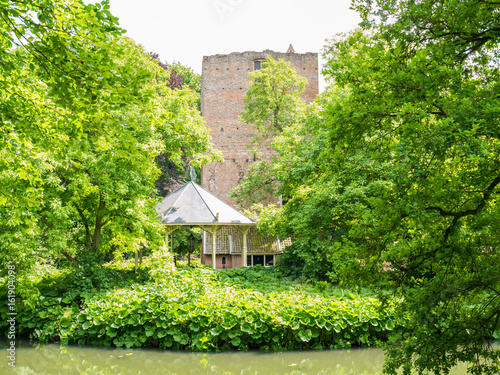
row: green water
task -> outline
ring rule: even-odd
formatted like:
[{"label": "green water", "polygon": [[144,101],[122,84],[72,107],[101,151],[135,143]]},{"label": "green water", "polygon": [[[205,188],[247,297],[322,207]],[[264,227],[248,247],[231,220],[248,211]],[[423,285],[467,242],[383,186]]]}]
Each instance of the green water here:
[{"label": "green water", "polygon": [[[364,375],[379,374],[383,364],[384,356],[381,349],[361,349],[326,351],[285,352],[275,353],[249,352],[207,353],[172,352],[155,350],[94,348],[69,346],[62,349],[58,344],[38,345],[33,346],[18,344],[15,355],[15,368],[9,367],[5,343],[2,347],[3,354],[0,359],[0,374],[20,374],[24,375],[85,374],[99,375],[116,374],[176,374],[181,375],[216,374],[239,374],[243,375],[280,374],[300,375],[305,374],[360,374]],[[466,366],[461,366],[453,371],[453,375],[466,374]]]}]

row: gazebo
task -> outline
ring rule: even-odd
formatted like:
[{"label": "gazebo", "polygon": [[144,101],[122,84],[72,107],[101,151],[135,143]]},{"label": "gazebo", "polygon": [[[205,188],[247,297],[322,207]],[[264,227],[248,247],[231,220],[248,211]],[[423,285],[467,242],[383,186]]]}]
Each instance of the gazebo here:
[{"label": "gazebo", "polygon": [[223,227],[232,227],[238,230],[242,235],[242,243],[241,258],[243,267],[247,267],[247,234],[251,227],[257,226],[255,222],[220,200],[205,190],[195,182],[191,181],[163,199],[157,208],[158,215],[160,220],[166,227],[166,238],[167,244],[172,244],[173,232],[179,228],[188,226],[190,227],[197,226],[212,235],[212,267],[216,269],[216,244],[217,232]]}]

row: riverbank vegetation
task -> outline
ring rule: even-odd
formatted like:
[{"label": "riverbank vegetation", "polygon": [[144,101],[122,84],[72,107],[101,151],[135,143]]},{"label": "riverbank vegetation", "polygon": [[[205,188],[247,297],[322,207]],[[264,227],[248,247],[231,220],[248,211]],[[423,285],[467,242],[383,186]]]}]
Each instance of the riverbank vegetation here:
[{"label": "riverbank vegetation", "polygon": [[[176,269],[159,257],[145,260],[145,264],[136,275],[133,263],[113,262],[92,269],[60,270],[50,267],[24,279],[24,287],[33,291],[32,295],[17,301],[17,330],[22,337],[43,341],[59,341],[64,344],[77,344],[125,347],[153,347],[201,351],[240,350],[258,349],[267,350],[345,348],[353,346],[378,346],[387,341],[390,334],[400,331],[403,321],[395,312],[396,300],[392,299],[382,302],[366,290],[351,291],[335,288],[325,282],[305,283],[284,278],[279,269],[266,269],[262,267],[216,271],[205,267],[180,267]],[[7,298],[3,294],[0,299],[1,331],[7,330]],[[1,291],[7,290],[2,284]]]}]

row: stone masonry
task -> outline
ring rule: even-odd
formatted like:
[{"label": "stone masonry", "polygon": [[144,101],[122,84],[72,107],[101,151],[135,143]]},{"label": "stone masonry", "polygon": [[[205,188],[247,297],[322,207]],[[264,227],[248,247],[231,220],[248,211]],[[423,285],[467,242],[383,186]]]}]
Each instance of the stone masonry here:
[{"label": "stone masonry", "polygon": [[[212,140],[215,145],[224,155],[224,162],[218,162],[206,165],[202,169],[201,186],[226,203],[235,207],[235,200],[229,196],[233,188],[239,183],[254,160],[254,156],[246,146],[250,143],[255,132],[254,128],[240,122],[239,117],[244,107],[244,98],[248,89],[249,73],[254,70],[255,61],[263,60],[269,55],[276,59],[282,58],[291,62],[299,74],[307,78],[308,83],[302,97],[309,103],[313,101],[318,93],[318,58],[317,53],[294,53],[292,46],[287,53],[280,53],[272,51],[233,53],[226,55],[204,56],[202,67],[201,96],[201,109],[206,125],[211,131]],[[263,149],[260,158],[268,158],[271,153],[271,149]]]}]

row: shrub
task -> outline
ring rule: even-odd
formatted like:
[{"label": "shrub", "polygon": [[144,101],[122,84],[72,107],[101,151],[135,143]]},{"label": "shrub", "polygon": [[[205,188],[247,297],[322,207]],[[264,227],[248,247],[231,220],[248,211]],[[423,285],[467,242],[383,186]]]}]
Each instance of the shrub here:
[{"label": "shrub", "polygon": [[[357,345],[368,346],[381,344],[391,333],[400,330],[403,322],[395,313],[395,300],[383,305],[377,299],[366,294],[357,294],[333,288],[326,283],[318,283],[314,286],[303,285],[283,278],[279,270],[261,267],[215,271],[206,267],[171,269],[144,269],[142,274],[134,275],[130,264],[112,264],[102,267],[105,282],[92,286],[92,294],[89,285],[82,288],[80,284],[67,282],[78,275],[63,273],[46,277],[37,284],[41,293],[33,307],[20,303],[17,316],[19,334],[43,341],[60,340],[64,343],[134,347],[152,346],[163,348],[205,351],[262,349],[267,350],[339,348]],[[0,303],[1,331],[6,330],[6,305],[4,297]],[[66,285],[59,288],[50,287],[57,284],[58,279]],[[113,277],[116,285],[111,287]]]}]

